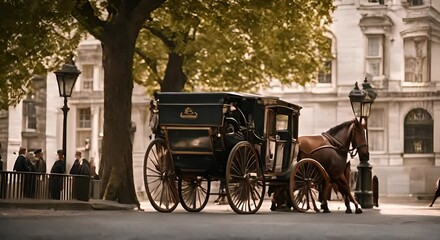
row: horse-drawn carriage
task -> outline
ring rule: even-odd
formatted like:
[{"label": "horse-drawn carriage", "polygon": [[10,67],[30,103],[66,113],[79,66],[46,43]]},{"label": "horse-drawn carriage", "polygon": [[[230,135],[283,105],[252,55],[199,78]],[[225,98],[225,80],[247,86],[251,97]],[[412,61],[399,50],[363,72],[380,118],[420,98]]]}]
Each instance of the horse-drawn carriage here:
[{"label": "horse-drawn carriage", "polygon": [[254,213],[258,211],[264,199],[267,187],[280,186],[287,190],[293,206],[297,211],[318,210],[315,203],[319,192],[326,194],[331,179],[321,164],[309,157],[297,162],[299,148],[298,139],[298,124],[301,107],[274,97],[266,97],[255,95],[231,93],[159,93],[151,108],[154,137],[147,150],[144,162],[144,180],[147,195],[153,207],[159,212],[172,212],[180,202],[184,209],[191,212],[201,211],[208,202],[212,181],[221,181],[225,186],[226,194],[230,207],[237,213]]}]

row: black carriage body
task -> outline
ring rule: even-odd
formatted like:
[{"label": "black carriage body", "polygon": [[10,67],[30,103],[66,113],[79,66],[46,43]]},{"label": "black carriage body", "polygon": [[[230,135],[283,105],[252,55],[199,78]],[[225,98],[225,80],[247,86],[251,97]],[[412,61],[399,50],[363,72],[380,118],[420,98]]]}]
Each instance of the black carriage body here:
[{"label": "black carriage body", "polygon": [[[220,93],[159,93],[157,98],[159,119],[159,126],[171,152],[178,174],[188,173],[193,174],[208,175],[212,177],[223,177],[229,153],[234,145],[240,141],[249,141],[255,148],[264,171],[270,177],[279,176],[288,171],[295,154],[295,146],[298,135],[298,118],[301,107],[287,102],[275,97],[265,97],[257,95],[222,92]],[[231,121],[236,125],[233,133],[229,130]]]}]

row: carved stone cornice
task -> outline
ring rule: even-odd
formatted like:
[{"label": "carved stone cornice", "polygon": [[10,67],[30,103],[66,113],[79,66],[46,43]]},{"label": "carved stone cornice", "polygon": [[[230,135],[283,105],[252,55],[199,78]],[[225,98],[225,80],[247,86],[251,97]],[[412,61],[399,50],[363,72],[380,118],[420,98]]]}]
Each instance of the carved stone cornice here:
[{"label": "carved stone cornice", "polygon": [[364,34],[384,34],[388,35],[391,34],[394,26],[394,24],[391,18],[385,14],[381,13],[364,13],[361,18],[359,22],[359,25],[361,29]]}]

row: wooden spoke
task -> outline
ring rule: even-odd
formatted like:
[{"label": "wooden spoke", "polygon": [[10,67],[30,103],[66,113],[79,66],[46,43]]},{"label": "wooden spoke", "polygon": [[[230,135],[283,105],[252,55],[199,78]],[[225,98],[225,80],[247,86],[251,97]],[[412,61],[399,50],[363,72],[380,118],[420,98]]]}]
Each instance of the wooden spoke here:
[{"label": "wooden spoke", "polygon": [[174,164],[169,151],[164,140],[156,139],[151,142],[147,149],[144,160],[144,166],[143,170],[145,189],[150,202],[155,209],[160,212],[172,212],[177,206],[179,202],[179,199],[177,191],[177,184]]},{"label": "wooden spoke", "polygon": [[226,171],[226,194],[228,198],[228,201],[232,209],[237,213],[244,214],[257,212],[261,206],[264,199],[265,187],[262,171],[256,151],[250,143],[244,141],[237,144],[231,151],[228,160]]},{"label": "wooden spoke", "polygon": [[184,209],[190,212],[198,212],[202,210],[206,205],[208,201],[209,197],[210,189],[210,180],[202,176],[192,176],[190,177],[183,177],[179,178],[178,186],[180,202]]}]

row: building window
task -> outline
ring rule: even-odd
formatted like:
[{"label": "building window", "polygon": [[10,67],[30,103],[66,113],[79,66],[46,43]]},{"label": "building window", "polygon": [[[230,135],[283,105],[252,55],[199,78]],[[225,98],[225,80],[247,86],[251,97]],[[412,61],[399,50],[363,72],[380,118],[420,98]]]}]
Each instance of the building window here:
[{"label": "building window", "polygon": [[336,55],[334,43],[335,43],[332,38],[334,36],[329,33],[330,37],[327,37],[327,41],[325,42],[327,46],[331,51],[331,55],[327,61],[325,61],[318,71],[316,76],[317,82],[318,83],[328,84],[332,83],[332,79],[333,69],[331,69],[335,66],[332,61],[336,61]]},{"label": "building window", "polygon": [[28,130],[36,130],[37,128],[37,124],[36,107],[36,103],[32,96],[30,99],[28,99],[24,100],[23,105],[23,112],[25,124],[25,129]]},{"label": "building window", "polygon": [[370,111],[372,111],[368,120],[368,134],[369,140],[368,147],[369,145],[369,150],[373,152],[381,151],[385,151],[385,110],[383,109],[373,109]]},{"label": "building window", "polygon": [[82,68],[82,90],[86,91],[90,91],[93,90],[94,69],[94,65],[83,65]]},{"label": "building window", "polygon": [[378,4],[382,5],[384,4],[384,0],[368,0],[369,3],[380,3]]},{"label": "building window", "polygon": [[405,118],[404,129],[404,147],[405,153],[433,153],[433,120],[430,114],[426,110],[418,108],[411,111],[407,114]]},{"label": "building window", "polygon": [[423,5],[423,0],[408,0],[408,4],[411,6],[414,6]]},{"label": "building window", "polygon": [[80,108],[82,109],[78,109],[78,117],[79,115],[78,124],[78,128],[91,128],[91,112],[90,108]]},{"label": "building window", "polygon": [[86,142],[88,141],[90,142],[92,130],[91,132],[91,112],[90,108],[81,108],[79,109],[78,110],[78,116],[76,140],[76,148],[79,150],[86,150]]},{"label": "building window", "polygon": [[381,35],[368,35],[367,38],[366,60],[366,64],[365,68],[367,74],[373,77],[378,77],[383,75],[383,36]]},{"label": "building window", "polygon": [[323,66],[318,73],[317,80],[318,78],[318,83],[331,83],[332,79],[332,61],[326,61]]},{"label": "building window", "polygon": [[428,66],[427,62],[428,62],[427,56],[428,42],[425,37],[420,37],[416,38],[408,38],[404,40],[405,64],[405,82],[413,82],[415,83],[428,82]]}]

